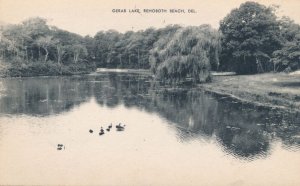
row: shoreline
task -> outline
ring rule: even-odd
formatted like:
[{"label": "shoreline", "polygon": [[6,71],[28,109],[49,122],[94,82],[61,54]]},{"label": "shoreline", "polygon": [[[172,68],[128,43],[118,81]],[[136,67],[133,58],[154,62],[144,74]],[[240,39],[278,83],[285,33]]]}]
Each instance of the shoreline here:
[{"label": "shoreline", "polygon": [[[268,108],[281,109],[292,109],[290,108],[286,108],[288,107],[284,106],[275,105],[271,103],[262,103],[255,101],[240,97],[237,96],[233,94],[222,92],[220,92],[216,90],[208,89],[201,87],[204,92],[220,96],[227,97],[229,98],[237,101],[240,102],[253,105],[255,106]],[[300,112],[300,110],[296,110],[296,112]]]},{"label": "shoreline", "polygon": [[0,78],[14,78],[31,77],[52,76],[68,76],[77,75],[88,74],[95,71],[96,70],[95,66],[92,65],[94,64],[82,63],[84,62],[79,62],[75,64],[69,64],[67,65],[55,63],[53,61],[45,62],[35,62],[31,61],[27,63],[21,64],[20,62],[8,63],[0,61]]},{"label": "shoreline", "polygon": [[211,93],[218,95],[227,96],[238,101],[258,106],[266,107],[285,110],[291,112],[300,112],[300,75],[296,74],[295,75],[285,74],[275,74],[270,73],[266,74],[247,75],[227,76],[222,76],[214,77],[212,83],[200,84],[197,86],[206,92]]},{"label": "shoreline", "polygon": [[0,74],[0,79],[5,79],[20,78],[33,78],[37,77],[35,78],[43,77],[41,78],[46,77],[67,77],[74,76],[83,75],[87,75],[95,72],[81,72],[83,73],[78,73],[66,74],[62,74],[60,75],[56,74],[52,75],[46,74],[30,75],[26,76],[1,76]]},{"label": "shoreline", "polygon": [[151,74],[150,70],[146,69],[119,69],[101,68],[97,68],[96,70],[92,71],[87,71],[75,73],[63,74],[55,74],[51,75],[47,74],[37,74],[33,75],[11,76],[7,76],[0,73],[0,79],[13,78],[28,78],[33,77],[31,78],[38,77],[64,77],[80,75],[87,75],[91,74],[92,75],[96,73],[103,73],[107,72],[120,73],[134,73],[149,74],[149,75]]}]

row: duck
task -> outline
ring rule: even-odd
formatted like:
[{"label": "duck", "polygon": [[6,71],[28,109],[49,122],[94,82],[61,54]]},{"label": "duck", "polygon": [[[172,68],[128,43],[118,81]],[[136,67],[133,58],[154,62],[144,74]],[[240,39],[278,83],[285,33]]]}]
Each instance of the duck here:
[{"label": "duck", "polygon": [[99,135],[103,135],[104,133],[104,131],[102,127],[101,128],[99,134]]},{"label": "duck", "polygon": [[91,133],[93,133],[93,130],[91,129],[88,131]]},{"label": "duck", "polygon": [[110,124],[106,130],[107,131],[109,132],[112,127],[112,124]]},{"label": "duck", "polygon": [[120,122],[118,125],[116,125],[117,130],[120,131],[124,130],[126,125],[124,125],[122,126]]},{"label": "duck", "polygon": [[63,144],[58,144],[57,146],[57,150],[62,150]]}]

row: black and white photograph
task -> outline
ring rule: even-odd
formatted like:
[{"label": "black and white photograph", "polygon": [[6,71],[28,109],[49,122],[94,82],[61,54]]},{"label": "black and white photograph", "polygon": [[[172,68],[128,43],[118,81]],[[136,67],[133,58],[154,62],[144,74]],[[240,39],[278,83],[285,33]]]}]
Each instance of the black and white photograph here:
[{"label": "black and white photograph", "polygon": [[134,186],[300,186],[300,0],[294,0],[130,0],[0,0],[0,186]]}]

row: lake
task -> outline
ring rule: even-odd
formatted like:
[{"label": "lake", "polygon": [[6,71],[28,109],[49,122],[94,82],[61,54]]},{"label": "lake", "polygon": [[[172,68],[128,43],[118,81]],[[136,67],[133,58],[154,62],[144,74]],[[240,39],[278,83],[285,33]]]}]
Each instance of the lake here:
[{"label": "lake", "polygon": [[[136,73],[127,73],[101,72],[88,75],[65,77],[8,78],[0,80],[2,87],[0,101],[0,185],[99,185],[235,185],[239,186],[244,185],[300,185],[300,114],[276,109],[259,107],[241,103],[228,97],[213,95],[192,87],[173,87],[161,85],[148,76]],[[114,126],[119,123],[126,125],[124,131],[117,131]],[[99,135],[100,127],[104,128],[105,134]],[[110,131],[105,131],[110,124],[113,125]],[[58,144],[63,144],[61,150],[58,149]]]}]

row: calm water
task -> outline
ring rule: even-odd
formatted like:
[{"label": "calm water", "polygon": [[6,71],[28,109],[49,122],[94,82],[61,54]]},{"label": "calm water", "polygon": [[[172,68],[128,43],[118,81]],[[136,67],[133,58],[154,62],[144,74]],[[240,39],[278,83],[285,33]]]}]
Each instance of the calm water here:
[{"label": "calm water", "polygon": [[[2,87],[0,102],[0,184],[29,185],[55,185],[59,184],[68,185],[249,185],[300,185],[300,115],[286,113],[280,110],[255,107],[239,103],[226,97],[211,95],[194,88],[174,88],[159,86],[153,83],[149,77],[135,74],[102,73],[91,75],[71,77],[44,77],[5,79],[0,80]],[[98,135],[101,126],[105,129],[111,123],[115,124],[121,122],[127,125],[123,132],[116,131],[114,125],[111,131],[101,136]],[[57,144],[64,144],[63,150],[57,150]],[[90,129],[94,130],[93,134],[88,133]]]}]

